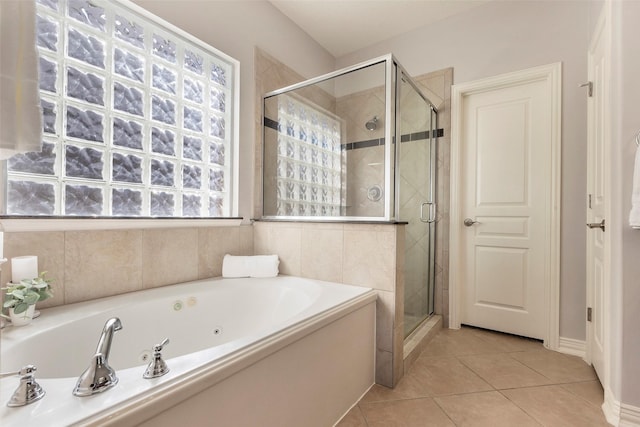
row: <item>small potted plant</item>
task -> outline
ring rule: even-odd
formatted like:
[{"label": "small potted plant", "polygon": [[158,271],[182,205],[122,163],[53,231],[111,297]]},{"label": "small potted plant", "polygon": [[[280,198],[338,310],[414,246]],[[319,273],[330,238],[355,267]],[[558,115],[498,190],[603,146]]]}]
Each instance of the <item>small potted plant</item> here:
[{"label": "small potted plant", "polygon": [[13,325],[18,326],[26,325],[32,320],[36,302],[44,300],[53,296],[50,285],[51,280],[45,278],[46,272],[42,272],[39,277],[31,279],[24,279],[17,283],[9,283],[8,286],[0,289],[5,290],[3,308],[9,312],[9,316],[4,316],[10,318]]}]

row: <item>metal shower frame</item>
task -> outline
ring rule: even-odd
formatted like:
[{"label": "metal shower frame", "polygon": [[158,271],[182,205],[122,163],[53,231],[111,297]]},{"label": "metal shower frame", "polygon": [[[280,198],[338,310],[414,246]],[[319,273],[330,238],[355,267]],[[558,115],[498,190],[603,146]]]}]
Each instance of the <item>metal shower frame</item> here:
[{"label": "metal shower frame", "polygon": [[[401,136],[396,134],[400,126],[400,114],[396,114],[400,96],[396,82],[403,76],[419,95],[429,106],[432,115],[430,140],[435,153],[431,157],[431,171],[432,175],[430,193],[431,203],[435,211],[435,168],[436,164],[435,157],[437,126],[437,108],[423,93],[403,67],[391,53],[363,62],[267,93],[263,95],[262,104],[262,123],[264,123],[265,113],[265,99],[309,86],[381,63],[385,63],[385,118],[384,123],[393,123],[394,126],[385,126],[385,142],[393,142]],[[374,217],[352,216],[284,216],[264,215],[264,175],[262,180],[263,184],[261,191],[263,212],[262,219],[283,219],[299,221],[365,222],[386,222],[401,221],[397,217],[399,210],[399,197],[395,197],[399,192],[399,180],[395,179],[395,172],[399,167],[399,146],[394,143],[384,143],[384,215]],[[263,166],[265,159],[265,138],[263,125],[262,152]],[[435,212],[432,216],[430,211],[430,218],[435,221]],[[261,173],[264,173],[264,165]]]}]

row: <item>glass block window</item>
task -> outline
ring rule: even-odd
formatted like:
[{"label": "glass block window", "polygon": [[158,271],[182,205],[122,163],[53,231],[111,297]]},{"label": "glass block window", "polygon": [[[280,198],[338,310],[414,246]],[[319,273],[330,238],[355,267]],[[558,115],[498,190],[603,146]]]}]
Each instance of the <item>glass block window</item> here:
[{"label": "glass block window", "polygon": [[43,120],[43,152],[16,155],[7,161],[6,215],[141,217],[210,217],[231,216],[232,172],[234,105],[237,99],[234,88],[238,65],[236,61],[125,1],[57,0],[37,0],[36,44],[39,55],[39,82]]},{"label": "glass block window", "polygon": [[276,178],[277,215],[294,216],[340,216],[343,192],[342,179],[343,160],[341,138],[341,122],[335,117],[291,96],[281,95],[278,99],[278,139],[277,148],[278,152]]}]

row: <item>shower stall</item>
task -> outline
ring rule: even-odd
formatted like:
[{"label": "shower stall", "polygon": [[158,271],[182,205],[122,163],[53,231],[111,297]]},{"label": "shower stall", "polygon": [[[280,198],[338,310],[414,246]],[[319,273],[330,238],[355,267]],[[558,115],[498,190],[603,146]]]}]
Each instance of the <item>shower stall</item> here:
[{"label": "shower stall", "polygon": [[404,331],[406,337],[434,312],[436,205],[436,171],[437,109],[392,55],[388,55],[268,93],[263,99],[263,218],[305,221],[355,221],[405,223],[404,279]]}]

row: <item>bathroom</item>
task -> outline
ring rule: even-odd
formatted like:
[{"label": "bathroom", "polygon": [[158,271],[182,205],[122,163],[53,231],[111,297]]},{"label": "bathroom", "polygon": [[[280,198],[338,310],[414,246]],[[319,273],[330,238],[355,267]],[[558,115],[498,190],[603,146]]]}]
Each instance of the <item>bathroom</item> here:
[{"label": "bathroom", "polygon": [[[224,227],[215,222],[195,226],[187,222],[180,226],[152,223],[126,225],[126,230],[107,221],[98,225],[69,223],[56,228],[35,221],[5,220],[4,256],[37,255],[42,269],[55,279],[54,297],[42,307],[79,302],[122,293],[221,275],[223,255],[227,253],[242,255],[277,253],[281,258],[280,273],[350,284],[366,284],[379,290],[379,305],[394,299],[392,284],[401,272],[396,269],[398,238],[393,228],[369,224],[320,224],[301,222],[250,222],[261,215],[261,176],[254,171],[261,166],[261,94],[391,52],[413,76],[433,80],[443,89],[435,94],[443,101],[438,110],[448,112],[444,86],[558,61],[563,61],[562,223],[560,337],[584,342],[585,270],[584,204],[586,117],[585,93],[576,88],[586,80],[586,56],[591,30],[595,23],[599,8],[580,2],[554,2],[543,6],[538,2],[490,2],[467,12],[343,55],[332,55],[269,2],[197,2],[197,15],[178,1],[136,1],[139,5],[240,61],[238,213],[244,220],[227,220]],[[445,234],[437,244],[441,259],[434,311],[443,316],[443,326],[447,328],[448,304],[448,242]],[[443,159],[438,171],[444,174],[438,181],[440,227],[443,232],[448,226],[447,162]],[[623,248],[625,284],[638,271],[631,261],[638,247],[634,240]],[[636,316],[626,309],[621,323],[626,346],[638,345],[632,326]],[[637,381],[623,384],[622,401],[640,407]],[[625,286],[625,301],[633,301],[638,292]],[[625,357],[621,369],[635,372],[630,358]],[[446,148],[450,134],[445,131],[438,144]],[[2,272],[2,283],[10,280],[6,267]],[[387,347],[380,356],[392,356],[393,348]],[[625,162],[623,173],[629,175],[630,166]],[[441,120],[439,127],[447,129],[447,122]]]}]

